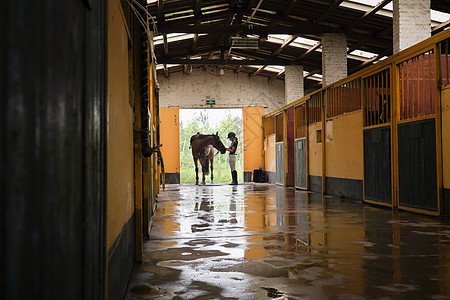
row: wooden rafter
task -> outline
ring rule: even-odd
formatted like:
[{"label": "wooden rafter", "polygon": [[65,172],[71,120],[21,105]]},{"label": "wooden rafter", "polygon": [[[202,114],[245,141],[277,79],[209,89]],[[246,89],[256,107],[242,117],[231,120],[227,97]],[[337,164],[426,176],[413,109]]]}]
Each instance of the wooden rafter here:
[{"label": "wooden rafter", "polygon": [[268,81],[271,82],[275,79],[280,77],[285,74],[285,70],[283,70],[274,75],[270,77],[269,77]]},{"label": "wooden rafter", "polygon": [[165,55],[168,56],[169,53],[168,44],[167,34],[163,34],[164,50]]},{"label": "wooden rafter", "polygon": [[164,73],[165,77],[168,78],[169,78],[169,72],[168,68],[166,64],[163,65]]},{"label": "wooden rafter", "polygon": [[371,64],[389,54],[390,50],[387,50],[382,53],[377,55],[370,59],[364,62],[360,65],[355,67],[350,70],[351,73],[355,72]]},{"label": "wooden rafter", "polygon": [[258,74],[267,67],[267,65],[263,65],[265,66],[262,66],[255,71],[251,73],[250,72],[250,76],[256,76]]},{"label": "wooden rafter", "polygon": [[157,63],[168,64],[173,64],[186,65],[184,64],[193,65],[289,65],[293,62],[274,58],[264,59],[254,59],[236,60],[214,59],[194,59],[172,58],[167,59],[165,58],[159,58]]},{"label": "wooden rafter", "polygon": [[319,42],[317,43],[310,48],[304,53],[297,57],[296,60],[301,60],[305,58],[321,46],[321,42]]},{"label": "wooden rafter", "polygon": [[345,0],[335,0],[328,8],[318,19],[318,23],[320,23],[332,12]]},{"label": "wooden rafter", "polygon": [[284,48],[294,41],[295,39],[299,37],[299,35],[292,35],[287,39],[276,49],[272,52],[272,56],[273,54],[274,56],[281,52]]},{"label": "wooden rafter", "polygon": [[321,71],[320,69],[316,69],[316,70],[311,71],[304,75],[304,79],[305,78],[312,76],[321,72]]},{"label": "wooden rafter", "polygon": [[365,13],[360,17],[356,20],[353,21],[346,27],[345,32],[347,32],[352,29],[354,28],[362,22],[370,17],[383,8],[393,0],[383,0],[383,1],[379,3],[370,10]]}]

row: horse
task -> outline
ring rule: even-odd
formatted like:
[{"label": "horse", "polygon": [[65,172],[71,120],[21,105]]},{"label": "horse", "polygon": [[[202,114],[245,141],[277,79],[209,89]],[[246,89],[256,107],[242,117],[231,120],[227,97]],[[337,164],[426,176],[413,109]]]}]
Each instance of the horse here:
[{"label": "horse", "polygon": [[198,166],[197,161],[199,160],[202,167],[202,180],[201,184],[205,185],[205,175],[209,174],[209,164],[211,164],[211,183],[213,183],[213,170],[214,148],[220,151],[221,155],[226,152],[226,148],[219,138],[218,132],[215,134],[205,135],[198,133],[190,137],[190,144],[192,149],[192,153],[195,166],[196,176],[196,185],[198,185],[199,176],[198,175]]}]

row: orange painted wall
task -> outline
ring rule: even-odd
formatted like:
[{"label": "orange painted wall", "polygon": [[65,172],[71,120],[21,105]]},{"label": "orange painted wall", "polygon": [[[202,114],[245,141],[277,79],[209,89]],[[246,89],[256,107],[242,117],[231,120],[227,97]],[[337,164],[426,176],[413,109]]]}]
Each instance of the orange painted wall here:
[{"label": "orange painted wall", "polygon": [[309,134],[309,175],[316,176],[322,176],[322,143],[319,143],[317,139],[317,131],[322,129],[322,122],[316,122],[308,126]]},{"label": "orange painted wall", "polygon": [[110,248],[134,212],[134,177],[133,168],[134,164],[133,145],[133,111],[129,99],[129,89],[128,38],[120,6],[120,2],[115,0],[109,0],[107,14],[108,22],[108,79],[107,94],[108,98],[107,117],[107,199],[107,249]]},{"label": "orange painted wall", "polygon": [[180,143],[179,120],[179,108],[160,108],[160,140],[162,145],[161,152],[163,156],[165,167],[165,173],[180,173]]},{"label": "orange painted wall", "polygon": [[364,171],[363,158],[363,143],[362,120],[362,111],[361,110],[338,116],[326,122],[326,171],[328,177],[342,178],[363,180]]}]

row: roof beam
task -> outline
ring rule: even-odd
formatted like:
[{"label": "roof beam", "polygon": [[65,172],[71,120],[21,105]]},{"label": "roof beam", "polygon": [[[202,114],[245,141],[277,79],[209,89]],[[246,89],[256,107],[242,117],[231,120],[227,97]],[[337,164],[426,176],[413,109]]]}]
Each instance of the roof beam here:
[{"label": "roof beam", "polygon": [[[349,54],[350,53],[364,45],[371,41],[373,41],[373,37],[369,36],[369,38],[365,38],[359,39],[359,42],[348,49],[347,53]],[[376,37],[381,37],[392,32],[392,28],[390,25],[388,28],[380,33],[374,36]],[[391,49],[393,48],[391,47],[390,47]]]},{"label": "roof beam", "polygon": [[165,55],[167,56],[168,54],[168,43],[167,34],[163,34],[164,50]]},{"label": "roof beam", "polygon": [[255,71],[251,73],[250,72],[250,76],[255,76],[257,75],[268,66],[266,65],[263,66],[259,68]]},{"label": "roof beam", "polygon": [[436,33],[444,29],[450,25],[450,19],[445,22],[442,22],[442,23],[436,26],[432,27],[432,33]]},{"label": "roof beam", "polygon": [[312,76],[321,72],[321,70],[317,69],[312,71],[311,71],[308,73],[304,75],[304,79],[305,78]]},{"label": "roof beam", "polygon": [[317,43],[307,50],[307,51],[296,58],[296,61],[303,59],[309,55],[321,46],[321,42],[319,42]]},{"label": "roof beam", "polygon": [[164,23],[164,17],[163,13],[164,5],[164,0],[158,0],[157,3],[157,17],[158,23]]},{"label": "roof beam", "polygon": [[333,11],[345,0],[335,0],[328,8],[318,19],[318,23],[320,23]]},{"label": "roof beam", "polygon": [[[196,21],[196,25],[200,25],[200,21],[199,21],[202,16],[201,8],[202,2],[202,0],[195,0],[194,7],[194,16],[199,19]],[[198,37],[198,33],[195,33],[194,35],[193,42],[192,51],[195,51],[197,46]]]},{"label": "roof beam", "polygon": [[280,77],[281,76],[285,74],[285,70],[283,70],[274,75],[270,77],[269,77],[268,81],[271,82],[275,79]]},{"label": "roof beam", "polygon": [[295,5],[297,1],[298,0],[291,0],[289,4],[287,6],[283,12],[282,16],[287,17],[290,13]]},{"label": "roof beam", "polygon": [[168,78],[169,78],[169,73],[168,68],[166,64],[163,65],[164,73],[165,77]]},{"label": "roof beam", "polygon": [[316,34],[338,32],[342,32],[341,30],[335,29],[325,28],[308,23],[302,24],[298,23],[291,27],[279,26],[259,26],[247,24],[242,24],[234,26],[226,25],[200,25],[188,26],[184,25],[168,24],[158,27],[158,33],[195,33],[218,34],[232,35],[237,33],[242,34],[287,34],[291,35],[312,34]]},{"label": "roof beam", "polygon": [[373,15],[384,7],[393,0],[383,0],[383,1],[379,3],[370,10],[365,13],[359,18],[347,26],[345,30],[346,32],[354,28],[363,21],[367,19],[371,16]]},{"label": "roof beam", "polygon": [[159,58],[157,62],[160,64],[176,64],[185,65],[183,64],[192,65],[266,65],[264,66],[271,65],[289,65],[293,62],[277,59],[247,59],[243,60],[209,59],[194,59],[172,58]]},{"label": "roof beam", "polygon": [[373,57],[370,59],[364,62],[360,65],[353,68],[348,72],[353,73],[371,64],[385,56],[389,54],[390,50],[385,50],[385,51],[378,55]]},{"label": "roof beam", "polygon": [[284,48],[294,41],[300,35],[293,35],[287,39],[276,49],[272,52],[272,56],[273,54],[274,56],[281,52]]}]

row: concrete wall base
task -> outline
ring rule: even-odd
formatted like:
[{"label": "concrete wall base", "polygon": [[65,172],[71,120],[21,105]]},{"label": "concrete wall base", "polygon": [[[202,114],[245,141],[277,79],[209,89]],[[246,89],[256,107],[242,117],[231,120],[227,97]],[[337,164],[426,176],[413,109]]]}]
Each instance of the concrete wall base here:
[{"label": "concrete wall base", "polygon": [[342,178],[326,177],[326,186],[325,190],[327,195],[331,195],[348,198],[350,199],[361,200],[363,199],[363,180],[346,179]]},{"label": "concrete wall base", "polygon": [[122,299],[126,293],[129,280],[131,275],[134,262],[134,258],[135,242],[134,238],[135,220],[135,216],[134,214],[124,226],[121,232],[108,252],[108,299],[113,300],[118,300]]},{"label": "concrete wall base", "polygon": [[180,184],[180,173],[165,173],[165,183],[168,184]]},{"label": "concrete wall base", "polygon": [[310,174],[309,179],[309,190],[313,192],[322,193],[322,176],[311,176]]}]

